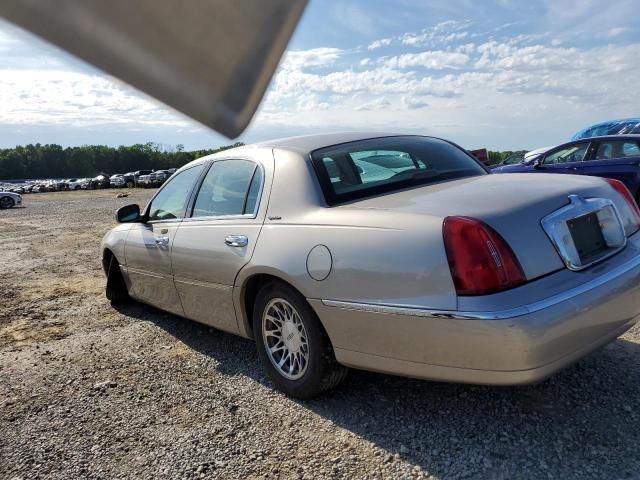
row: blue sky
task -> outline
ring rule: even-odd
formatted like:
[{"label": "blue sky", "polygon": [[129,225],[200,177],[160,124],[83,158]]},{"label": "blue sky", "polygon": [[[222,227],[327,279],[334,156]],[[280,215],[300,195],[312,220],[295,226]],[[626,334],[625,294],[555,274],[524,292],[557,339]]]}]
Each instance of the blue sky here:
[{"label": "blue sky", "polygon": [[[420,133],[448,138],[468,148],[529,149],[567,141],[575,131],[601,120],[640,115],[640,33],[636,0],[621,0],[608,4],[591,0],[571,1],[450,0],[442,1],[395,0],[378,1],[311,0],[255,119],[239,140],[249,142],[290,135],[345,130],[366,130]],[[8,24],[0,22],[0,148],[33,142],[73,145],[95,143],[114,145],[150,142],[185,145],[187,149],[215,146],[231,142],[146,96]]]}]

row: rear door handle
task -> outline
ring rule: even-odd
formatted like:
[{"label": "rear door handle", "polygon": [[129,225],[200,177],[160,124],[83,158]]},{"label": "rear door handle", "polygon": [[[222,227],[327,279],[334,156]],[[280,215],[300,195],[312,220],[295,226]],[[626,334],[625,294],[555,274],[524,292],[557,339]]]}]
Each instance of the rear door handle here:
[{"label": "rear door handle", "polygon": [[168,246],[169,242],[169,237],[167,236],[159,236],[161,237],[156,237],[155,240],[156,245],[161,246]]},{"label": "rear door handle", "polygon": [[248,245],[248,238],[244,235],[230,235],[225,238],[225,243],[230,246],[235,247],[244,247]]}]

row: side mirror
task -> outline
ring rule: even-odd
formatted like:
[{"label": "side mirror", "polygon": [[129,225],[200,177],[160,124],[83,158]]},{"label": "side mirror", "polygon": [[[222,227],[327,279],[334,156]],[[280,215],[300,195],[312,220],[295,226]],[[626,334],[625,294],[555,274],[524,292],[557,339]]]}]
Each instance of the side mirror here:
[{"label": "side mirror", "polygon": [[544,158],[540,157],[536,159],[535,159],[532,164],[533,168],[542,168],[543,163],[543,159]]},{"label": "side mirror", "polygon": [[122,223],[128,223],[135,222],[140,220],[140,207],[136,204],[132,204],[130,205],[124,206],[118,209],[116,213],[116,218],[117,222]]}]

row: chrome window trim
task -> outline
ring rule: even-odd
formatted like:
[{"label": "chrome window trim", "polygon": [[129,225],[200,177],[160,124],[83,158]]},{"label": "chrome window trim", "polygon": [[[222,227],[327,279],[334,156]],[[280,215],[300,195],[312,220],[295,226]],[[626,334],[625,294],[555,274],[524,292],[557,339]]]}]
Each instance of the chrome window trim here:
[{"label": "chrome window trim", "polygon": [[[622,220],[620,215],[613,201],[605,198],[582,198],[576,195],[569,195],[570,204],[563,207],[542,218],[541,223],[543,229],[551,241],[566,267],[573,271],[579,271],[587,268],[608,258],[622,250],[627,245],[627,239]],[[601,210],[607,207],[612,208],[623,238],[623,242],[620,246],[611,248],[607,253],[588,263],[584,264],[576,264],[571,260],[571,256],[567,249],[556,237],[557,236],[554,232],[554,227],[558,222],[565,223],[569,220]]]},{"label": "chrome window trim", "polygon": [[165,224],[179,223],[184,219],[182,218],[177,218],[173,219],[164,219],[166,220],[160,219],[154,220],[150,220],[144,223],[144,225]]},{"label": "chrome window trim", "polygon": [[[259,162],[251,158],[243,156],[230,156],[228,157],[218,158],[211,160],[209,165],[201,179],[198,180],[197,190],[193,196],[193,201],[188,205],[189,215],[182,218],[184,222],[208,221],[225,220],[248,219],[256,219],[262,200],[262,196],[266,179],[266,172],[263,165]],[[196,217],[193,216],[193,212],[198,195],[207,175],[217,162],[225,161],[234,160],[249,161],[255,165],[254,174],[257,169],[261,169],[262,177],[260,187],[258,191],[257,199],[253,213],[246,214],[226,215],[215,215]],[[249,186],[251,186],[252,177]]]},{"label": "chrome window trim", "polygon": [[186,217],[181,221],[184,223],[207,221],[230,220],[255,219],[257,216],[257,211],[256,214],[231,215],[208,216],[198,217]]},{"label": "chrome window trim", "polygon": [[635,256],[630,261],[618,266],[598,277],[585,283],[550,297],[528,304],[506,310],[490,311],[469,311],[447,310],[415,308],[391,305],[380,305],[374,304],[322,299],[322,304],[326,306],[372,313],[435,318],[447,318],[463,320],[505,320],[537,312],[570,300],[575,297],[585,294],[610,282],[640,266],[640,256]]}]

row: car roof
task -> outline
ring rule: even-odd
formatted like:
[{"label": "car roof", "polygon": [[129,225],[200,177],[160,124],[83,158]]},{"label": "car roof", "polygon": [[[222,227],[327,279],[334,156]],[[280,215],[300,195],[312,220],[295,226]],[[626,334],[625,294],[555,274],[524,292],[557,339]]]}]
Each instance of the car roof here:
[{"label": "car roof", "polygon": [[420,137],[443,140],[437,137],[405,133],[365,132],[343,132],[339,133],[317,134],[282,138],[255,143],[224,150],[196,159],[181,167],[178,171],[180,171],[214,159],[222,159],[237,156],[242,157],[257,149],[280,149],[294,152],[303,157],[308,157],[308,154],[318,149],[350,142],[379,138],[390,137]]},{"label": "car roof", "polygon": [[576,143],[586,141],[591,141],[598,140],[596,141],[609,140],[622,140],[626,138],[636,140],[640,140],[640,134],[613,134],[611,135],[597,136],[593,137],[583,138],[571,141],[566,143]]},{"label": "car roof", "polygon": [[293,150],[304,153],[309,153],[320,148],[354,141],[385,137],[404,136],[406,135],[395,133],[373,132],[343,132],[339,133],[317,134],[289,137],[266,141],[253,144],[254,147],[271,148],[280,148],[288,150]]}]

